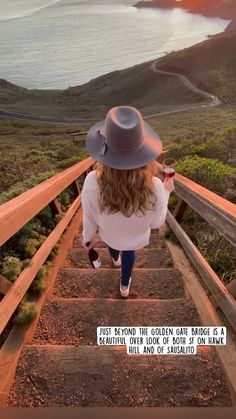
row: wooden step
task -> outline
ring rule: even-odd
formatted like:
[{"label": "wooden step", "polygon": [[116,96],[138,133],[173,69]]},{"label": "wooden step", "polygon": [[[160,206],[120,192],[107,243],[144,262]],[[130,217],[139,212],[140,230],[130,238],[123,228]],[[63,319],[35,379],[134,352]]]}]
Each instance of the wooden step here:
[{"label": "wooden step", "polygon": [[[159,234],[159,231],[161,230],[157,229],[151,229],[150,233],[151,235],[154,234]],[[83,223],[81,223],[79,229],[79,233],[82,233],[83,229]]]},{"label": "wooden step", "polygon": [[8,403],[8,407],[122,407],[231,407],[230,398],[222,371],[213,349],[209,347],[199,347],[197,355],[168,356],[150,356],[130,355],[126,354],[126,349],[118,350],[113,347],[82,347],[26,346],[21,355]]},{"label": "wooden step", "polygon": [[191,301],[186,299],[166,300],[140,300],[134,299],[126,300],[121,298],[119,299],[59,299],[48,301],[43,307],[34,338],[32,343],[39,344],[49,343],[52,344],[77,345],[96,345],[97,339],[97,327],[102,326],[194,326],[200,325],[198,314],[195,307]]},{"label": "wooden step", "polygon": [[[144,247],[145,248],[151,248],[162,247],[162,248],[166,247],[165,240],[161,238],[160,238],[159,234],[154,233],[150,235],[150,238],[149,245]],[[95,235],[95,239],[96,245],[93,247],[96,249],[103,248],[107,248],[106,244],[103,242],[98,234]],[[83,248],[82,243],[82,234],[80,234],[76,236],[74,240],[73,247],[79,248]]]},{"label": "wooden step", "polygon": [[[58,275],[54,293],[54,296],[68,298],[68,297],[113,298],[120,298],[119,286],[120,278],[120,271],[116,269],[112,270],[106,269],[75,269],[67,268],[60,271]],[[132,276],[132,285],[130,289],[130,293],[129,298],[144,298],[173,299],[180,298],[185,296],[181,273],[175,269],[168,268],[166,269],[134,269]]]},{"label": "wooden step", "polygon": [[[173,262],[169,252],[167,249],[160,249],[141,249],[136,251],[136,260],[134,268],[152,268],[173,267]],[[88,253],[86,249],[71,248],[68,252],[64,267],[73,268],[91,268],[91,265],[88,259]],[[99,249],[98,252],[102,262],[102,268],[106,268],[121,269],[114,267],[110,254],[107,249]]]}]

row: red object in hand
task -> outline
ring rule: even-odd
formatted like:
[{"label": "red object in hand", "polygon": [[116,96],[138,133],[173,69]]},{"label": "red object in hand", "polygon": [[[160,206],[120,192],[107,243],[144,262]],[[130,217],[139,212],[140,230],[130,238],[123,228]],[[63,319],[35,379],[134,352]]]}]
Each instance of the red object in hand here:
[{"label": "red object in hand", "polygon": [[163,174],[165,178],[172,178],[175,174],[175,169],[171,167],[164,167],[162,171],[163,171]]},{"label": "red object in hand", "polygon": [[168,159],[163,160],[163,167],[162,172],[165,179],[172,178],[175,174],[175,168],[174,170],[173,165],[175,161],[175,160],[171,158],[166,158]]}]

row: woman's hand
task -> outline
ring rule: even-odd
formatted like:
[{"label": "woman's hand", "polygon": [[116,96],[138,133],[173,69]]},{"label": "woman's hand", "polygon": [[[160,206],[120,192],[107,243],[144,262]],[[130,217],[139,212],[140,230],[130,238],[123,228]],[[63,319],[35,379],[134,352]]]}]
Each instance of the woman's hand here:
[{"label": "woman's hand", "polygon": [[163,183],[163,184],[166,190],[167,189],[170,193],[173,192],[175,189],[173,179],[173,177],[171,178],[165,178],[164,182]]},{"label": "woman's hand", "polygon": [[82,244],[82,246],[88,250],[88,252],[91,248],[95,247],[95,240],[92,238],[90,241],[90,245],[88,246],[86,246],[86,242],[83,241]]}]

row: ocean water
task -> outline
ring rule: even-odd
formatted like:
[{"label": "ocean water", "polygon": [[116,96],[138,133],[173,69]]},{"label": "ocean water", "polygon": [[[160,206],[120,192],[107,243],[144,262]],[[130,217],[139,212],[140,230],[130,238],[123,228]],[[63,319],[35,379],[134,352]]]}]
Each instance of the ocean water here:
[{"label": "ocean water", "polygon": [[0,0],[0,78],[6,79],[11,82],[28,88],[51,89],[62,89],[71,86],[83,84],[103,74],[128,67],[160,57],[169,52],[190,46],[207,38],[207,35],[219,33],[224,30],[229,21],[216,18],[207,18],[200,15],[194,15],[179,9],[168,10],[146,9],[137,9],[132,7],[136,0]]}]

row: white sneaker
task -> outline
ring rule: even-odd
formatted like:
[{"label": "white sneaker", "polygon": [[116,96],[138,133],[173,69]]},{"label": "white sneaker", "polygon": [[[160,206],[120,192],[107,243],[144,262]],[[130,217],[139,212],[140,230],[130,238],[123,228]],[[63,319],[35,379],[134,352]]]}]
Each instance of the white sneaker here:
[{"label": "white sneaker", "polygon": [[116,261],[112,258],[113,263],[115,267],[120,267],[121,265],[121,260],[120,253],[117,261]]},{"label": "white sneaker", "polygon": [[129,296],[129,292],[132,278],[130,276],[129,282],[127,286],[123,286],[121,283],[121,279],[120,282],[120,292],[121,296],[127,298]]}]

